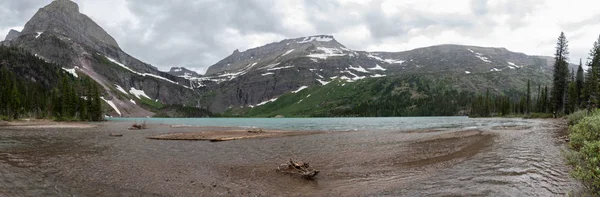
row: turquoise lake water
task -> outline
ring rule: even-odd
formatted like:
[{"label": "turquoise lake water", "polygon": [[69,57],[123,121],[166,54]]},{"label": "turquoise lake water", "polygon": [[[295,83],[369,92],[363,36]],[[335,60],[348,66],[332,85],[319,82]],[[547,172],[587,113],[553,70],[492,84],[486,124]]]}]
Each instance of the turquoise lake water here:
[{"label": "turquoise lake water", "polygon": [[512,124],[519,123],[519,121],[503,119],[482,119],[478,118],[474,119],[466,117],[387,117],[383,118],[112,118],[108,121],[142,122],[145,121],[152,124],[178,124],[200,126],[232,126],[252,128],[252,127],[270,129],[309,131],[313,130],[328,131],[378,130],[406,130],[432,128],[473,128],[506,124]]}]

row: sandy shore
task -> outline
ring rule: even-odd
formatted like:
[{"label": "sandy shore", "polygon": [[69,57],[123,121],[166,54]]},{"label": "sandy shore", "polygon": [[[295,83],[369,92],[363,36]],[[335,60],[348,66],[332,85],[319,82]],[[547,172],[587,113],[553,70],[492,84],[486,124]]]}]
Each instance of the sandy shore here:
[{"label": "sandy shore", "polygon": [[52,128],[92,128],[97,127],[99,123],[77,122],[58,122],[50,120],[38,119],[32,120],[21,120],[8,122],[6,121],[0,121],[0,127],[5,127],[15,129],[22,128],[20,129],[25,129],[29,128],[29,129]]},{"label": "sandy shore", "polygon": [[[504,123],[504,127],[482,126],[472,130],[460,128],[384,131],[320,132],[290,131],[267,131],[263,133],[251,133],[237,127],[201,127],[161,125],[150,125],[144,130],[127,130],[132,124],[127,122],[108,122],[97,124],[76,123],[20,124],[0,127],[0,196],[249,196],[442,196],[446,195],[463,196],[563,196],[578,185],[568,177],[568,169],[561,160],[560,148],[564,145],[555,139],[564,133],[562,123],[549,120],[528,120],[527,125],[511,124],[512,119],[490,120]],[[310,162],[311,166],[321,171],[315,180],[309,181],[298,177],[275,172],[277,167],[290,158]],[[240,137],[244,139],[218,143],[203,141],[188,141],[192,139],[224,138]],[[154,140],[148,138],[160,137],[181,140]]]},{"label": "sandy shore", "polygon": [[[259,132],[251,132],[252,130],[236,128],[232,128],[231,130],[211,131],[193,131],[193,128],[187,128],[184,130],[190,130],[192,131],[173,133],[164,134],[148,137],[149,139],[162,140],[203,140],[215,142],[223,141],[240,140],[247,139],[268,138],[279,137],[292,136],[305,135],[316,134],[319,132],[303,132],[293,131],[271,130],[262,130]],[[209,129],[207,128],[198,127],[198,129]]]}]

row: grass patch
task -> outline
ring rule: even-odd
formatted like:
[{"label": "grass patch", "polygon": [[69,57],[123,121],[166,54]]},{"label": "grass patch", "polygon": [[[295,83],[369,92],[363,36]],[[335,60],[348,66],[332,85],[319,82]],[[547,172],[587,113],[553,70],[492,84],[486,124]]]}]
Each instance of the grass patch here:
[{"label": "grass patch", "polygon": [[152,100],[144,97],[141,97],[139,100],[141,103],[142,104],[152,108],[156,110],[163,108],[165,106],[162,103],[156,100]]}]

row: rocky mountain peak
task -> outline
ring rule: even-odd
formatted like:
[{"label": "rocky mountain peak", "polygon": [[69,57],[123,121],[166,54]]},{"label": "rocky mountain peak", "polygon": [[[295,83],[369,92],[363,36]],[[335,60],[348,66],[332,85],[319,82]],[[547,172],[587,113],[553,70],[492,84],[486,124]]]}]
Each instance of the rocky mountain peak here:
[{"label": "rocky mountain peak", "polygon": [[188,69],[184,67],[172,67],[168,73],[174,76],[182,77],[187,79],[200,77],[203,76],[194,71]]},{"label": "rocky mountain peak", "polygon": [[55,0],[50,4],[41,9],[52,10],[62,10],[68,12],[69,12],[79,13],[79,5],[74,2],[70,0]]},{"label": "rocky mountain peak", "polygon": [[38,10],[36,14],[27,22],[22,32],[24,34],[31,34],[38,35],[44,32],[50,32],[73,39],[78,42],[83,43],[98,49],[106,47],[118,47],[116,40],[90,18],[79,12],[79,7],[75,2],[68,0],[54,0],[52,3]]},{"label": "rocky mountain peak", "polygon": [[17,31],[13,29],[11,29],[7,35],[5,39],[7,41],[13,40],[14,39],[20,36],[21,32]]}]

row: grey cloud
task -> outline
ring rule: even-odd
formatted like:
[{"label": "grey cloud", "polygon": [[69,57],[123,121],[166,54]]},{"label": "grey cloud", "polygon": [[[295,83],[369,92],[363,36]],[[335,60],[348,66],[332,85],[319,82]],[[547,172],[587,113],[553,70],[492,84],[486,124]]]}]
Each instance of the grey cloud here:
[{"label": "grey cloud", "polygon": [[[227,29],[232,29],[243,35],[258,33],[277,33],[283,29],[276,13],[273,12],[273,3],[269,1],[257,1],[253,0],[235,1],[207,0],[190,2],[186,1],[167,1],[128,0],[128,7],[132,13],[142,19],[139,28],[131,30],[127,30],[128,27],[121,27],[123,31],[130,31],[119,39],[122,47],[136,49],[130,53],[138,56],[142,59],[157,63],[165,69],[169,66],[207,67],[226,56],[239,46],[229,46],[230,44],[219,38],[226,33]],[[152,32],[146,41],[140,40],[139,35],[143,35],[148,32]],[[169,42],[174,40],[183,40],[186,42]],[[157,42],[161,43],[159,48],[155,47]]]},{"label": "grey cloud", "polygon": [[487,3],[489,1],[485,0],[471,0],[470,2],[471,8],[474,14],[478,16],[480,16],[485,14],[488,12]]},{"label": "grey cloud", "polygon": [[[542,9],[543,0],[503,1],[499,3],[490,3],[486,0],[473,0],[469,2],[471,9],[465,14],[443,14],[404,8],[395,14],[386,16],[381,7],[382,0],[375,0],[366,5],[358,3],[344,2],[337,0],[306,0],[294,1],[304,10],[285,10],[277,5],[293,3],[292,1],[266,0],[123,0],[135,19],[115,22],[97,20],[107,31],[113,35],[125,51],[138,58],[166,70],[171,66],[183,66],[203,70],[230,54],[236,49],[246,49],[256,44],[253,37],[257,36],[266,42],[273,42],[280,38],[289,38],[303,36],[308,33],[321,34],[339,34],[343,31],[358,26],[365,26],[371,37],[344,41],[346,45],[358,50],[363,50],[373,45],[377,45],[392,38],[400,44],[409,40],[414,36],[408,33],[417,30],[419,36],[435,37],[446,31],[453,31],[466,37],[483,40],[499,25],[496,19],[505,16],[509,27],[515,29],[528,25],[524,18],[537,10]],[[16,26],[23,26],[36,10],[48,4],[50,0],[3,0],[0,10],[0,30]],[[285,18],[290,21],[289,15],[304,21],[314,30],[301,29],[286,24]],[[562,25],[570,31],[587,24],[594,24],[594,18],[582,20],[580,24]],[[103,2],[103,0],[78,0],[81,5],[92,1]],[[106,9],[106,15],[110,15],[113,7],[99,8]],[[101,19],[103,15],[96,15],[91,18]],[[8,32],[0,32],[3,36]]]},{"label": "grey cloud", "polygon": [[[27,21],[40,7],[40,5],[43,5],[49,1],[45,0],[29,0],[25,1],[19,0],[18,1],[14,0],[15,1],[11,0],[7,1],[3,1],[0,7],[0,28],[7,28],[19,26],[25,26],[23,21]],[[8,32],[2,32],[2,34],[6,34]]]}]

